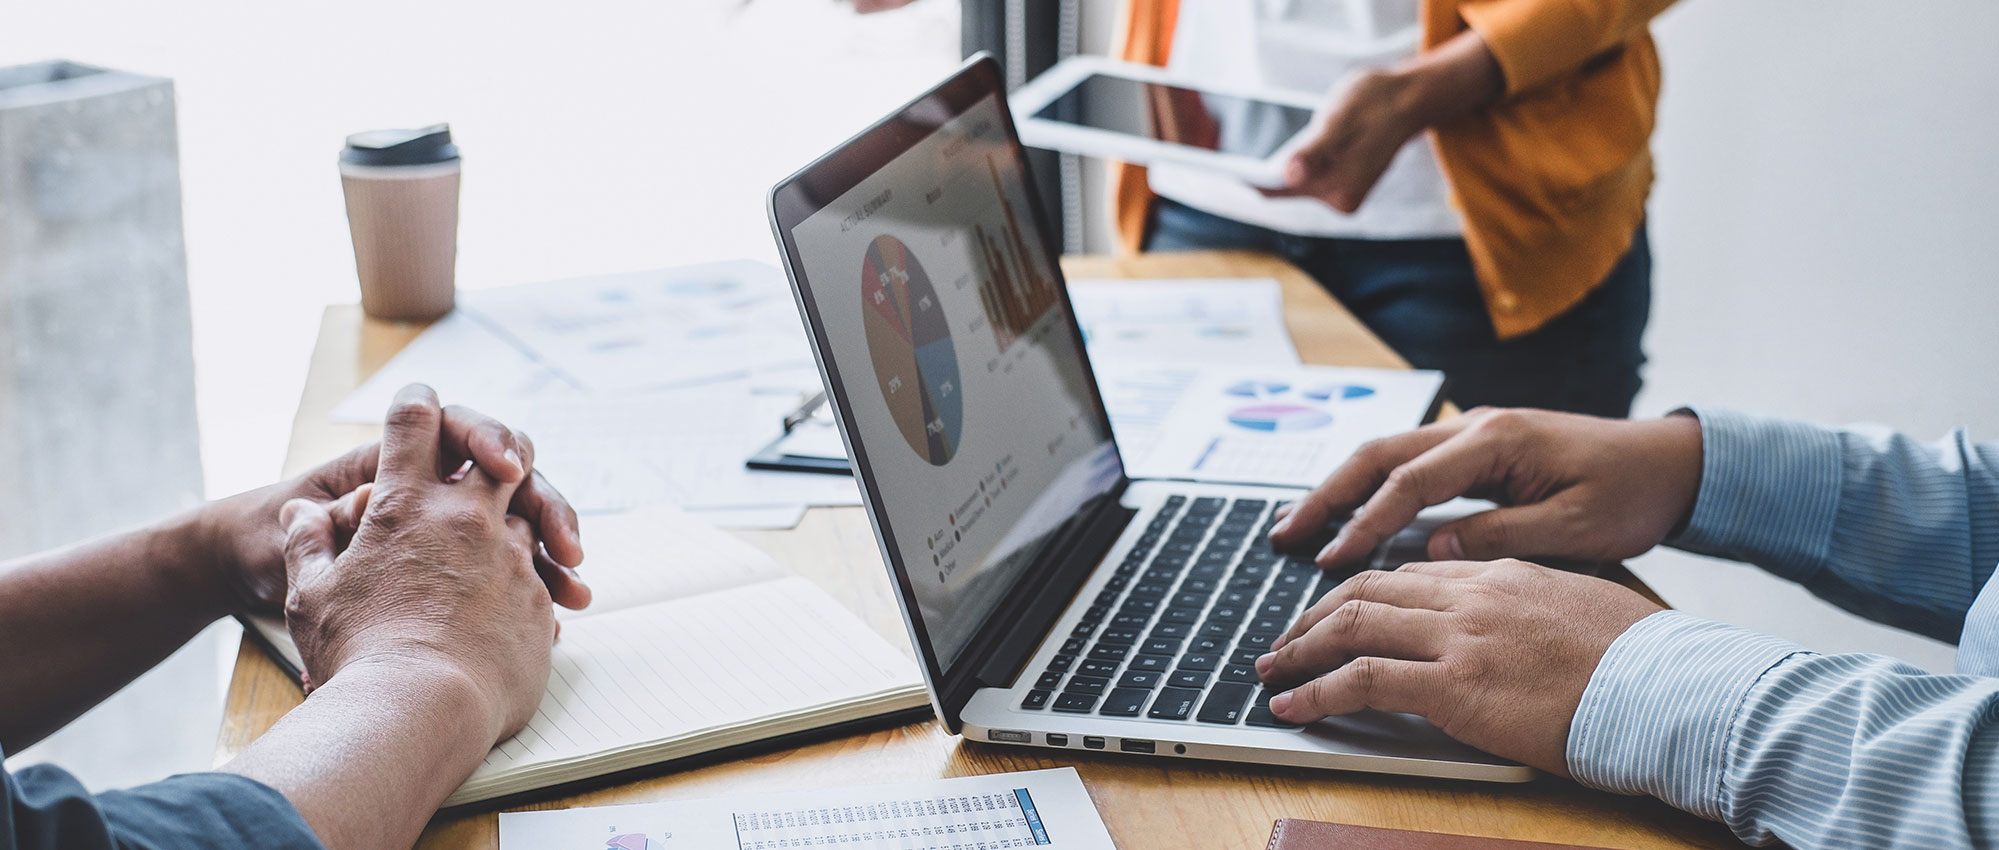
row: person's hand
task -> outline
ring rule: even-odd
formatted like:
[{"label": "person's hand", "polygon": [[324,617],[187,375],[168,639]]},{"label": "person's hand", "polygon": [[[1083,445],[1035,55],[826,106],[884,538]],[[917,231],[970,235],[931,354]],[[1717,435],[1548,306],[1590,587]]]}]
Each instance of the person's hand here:
[{"label": "person's hand", "polygon": [[[296,478],[212,503],[202,509],[201,532],[229,607],[239,611],[276,612],[286,596],[285,526],[279,522],[279,508],[293,498],[315,501],[325,508],[376,478],[382,446],[371,442]],[[462,406],[443,407],[438,427],[438,476],[456,473],[468,461],[495,480],[517,485],[509,510],[530,522],[540,541],[535,561],[557,603],[581,609],[590,602],[589,590],[573,571],[584,560],[576,511],[533,465],[535,448],[527,436],[483,414]]]},{"label": "person's hand", "polygon": [[1545,411],[1478,409],[1460,417],[1367,444],[1308,495],[1292,505],[1270,534],[1277,548],[1293,547],[1352,512],[1333,540],[1315,556],[1326,567],[1357,564],[1385,540],[1405,528],[1421,509],[1462,496],[1489,498],[1503,506],[1441,525],[1428,540],[1428,556],[1439,561],[1538,556],[1610,561],[1636,556],[1659,544],[1690,515],[1701,477],[1702,439],[1698,421],[1686,415],[1646,421],[1613,420]]},{"label": "person's hand", "polygon": [[1402,147],[1425,127],[1416,102],[1416,89],[1410,76],[1393,72],[1371,71],[1355,75],[1319,119],[1317,133],[1291,155],[1284,172],[1285,186],[1262,190],[1267,197],[1314,197],[1344,213],[1355,213]]},{"label": "person's hand", "polygon": [[1345,214],[1355,213],[1405,144],[1424,129],[1447,123],[1496,101],[1504,91],[1503,72],[1478,32],[1467,30],[1397,69],[1364,71],[1350,78],[1318,117],[1316,134],[1293,153],[1285,168],[1285,186],[1262,191],[1272,197],[1313,196]]},{"label": "person's hand", "polygon": [[1259,676],[1273,687],[1292,688],[1271,698],[1270,709],[1280,719],[1301,724],[1367,709],[1421,715],[1458,741],[1565,777],[1569,727],[1591,676],[1611,643],[1633,624],[1661,609],[1636,593],[1611,582],[1516,561],[1415,563],[1393,571],[1362,571],[1312,606],[1256,665]]},{"label": "person's hand", "polygon": [[288,629],[299,648],[308,687],[329,682],[353,664],[382,664],[417,670],[469,684],[492,711],[490,728],[495,742],[517,730],[530,718],[545,688],[556,625],[549,591],[535,571],[536,536],[533,524],[507,510],[523,482],[502,480],[475,466],[448,481],[438,471],[447,454],[440,437],[444,415],[430,389],[415,385],[400,392],[388,418],[377,479],[369,490],[334,504],[336,509],[361,508],[360,521],[344,551],[338,546],[338,522],[321,502],[295,498],[282,506],[288,591],[284,607]]}]

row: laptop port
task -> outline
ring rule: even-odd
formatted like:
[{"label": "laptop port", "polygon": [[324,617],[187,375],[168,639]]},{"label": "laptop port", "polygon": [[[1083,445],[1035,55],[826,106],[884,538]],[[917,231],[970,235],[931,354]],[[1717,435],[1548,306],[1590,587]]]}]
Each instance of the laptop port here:
[{"label": "laptop port", "polygon": [[1046,734],[1046,742],[1048,746],[1065,747],[1068,745],[1068,738],[1067,734],[1053,733]]},{"label": "laptop port", "polygon": [[1144,740],[1122,739],[1120,746],[1122,752],[1152,754],[1156,752],[1156,746],[1154,741]]},{"label": "laptop port", "polygon": [[1025,744],[1031,743],[1032,738],[1030,733],[1023,731],[990,729],[988,733],[988,741]]},{"label": "laptop port", "polygon": [[1094,736],[1085,736],[1083,740],[1086,748],[1097,750],[1103,749],[1106,746],[1104,737]]}]

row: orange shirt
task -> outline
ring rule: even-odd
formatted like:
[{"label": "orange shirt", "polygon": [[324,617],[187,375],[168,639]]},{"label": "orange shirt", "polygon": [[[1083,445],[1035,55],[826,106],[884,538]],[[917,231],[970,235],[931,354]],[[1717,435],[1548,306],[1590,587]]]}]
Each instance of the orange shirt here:
[{"label": "orange shirt", "polygon": [[[1626,251],[1641,220],[1653,175],[1649,146],[1660,83],[1658,55],[1647,24],[1673,0],[1423,0],[1424,46],[1435,47],[1469,27],[1480,32],[1504,73],[1508,92],[1500,103],[1429,132],[1463,221],[1465,238],[1492,321],[1501,339],[1527,334],[1569,309],[1601,282]],[[1178,0],[1129,0],[1119,53],[1129,61],[1164,65],[1172,38]],[[1138,250],[1151,198],[1139,168],[1122,164],[1114,169],[1112,191],[1121,248]]]}]

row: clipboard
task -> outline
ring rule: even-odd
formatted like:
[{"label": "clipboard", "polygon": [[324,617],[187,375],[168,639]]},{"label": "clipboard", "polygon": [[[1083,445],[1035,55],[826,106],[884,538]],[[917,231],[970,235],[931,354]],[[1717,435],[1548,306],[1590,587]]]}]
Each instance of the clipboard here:
[{"label": "clipboard", "polygon": [[[851,463],[840,443],[836,425],[828,414],[827,399],[824,392],[819,392],[786,415],[783,422],[784,433],[746,460],[745,467],[755,470],[799,472],[838,475],[852,475]],[[837,457],[830,447],[841,446]]]}]

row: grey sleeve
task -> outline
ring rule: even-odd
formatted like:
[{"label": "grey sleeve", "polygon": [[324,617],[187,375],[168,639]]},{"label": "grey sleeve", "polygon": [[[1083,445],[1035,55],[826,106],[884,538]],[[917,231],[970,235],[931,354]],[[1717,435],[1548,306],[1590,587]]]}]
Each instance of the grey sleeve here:
[{"label": "grey sleeve", "polygon": [[291,803],[270,787],[244,777],[217,773],[184,774],[128,790],[92,795],[71,774],[51,766],[37,765],[13,774],[0,771],[7,806],[0,814],[0,850],[205,850],[217,847],[250,848],[254,850],[324,850],[321,844]]}]

